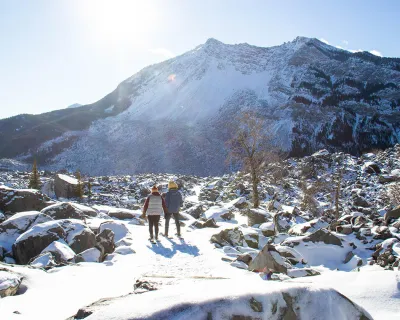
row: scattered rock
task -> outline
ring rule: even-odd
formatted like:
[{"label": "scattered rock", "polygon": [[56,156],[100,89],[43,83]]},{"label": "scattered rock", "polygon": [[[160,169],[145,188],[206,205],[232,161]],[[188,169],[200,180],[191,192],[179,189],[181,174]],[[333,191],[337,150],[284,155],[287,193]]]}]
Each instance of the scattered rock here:
[{"label": "scattered rock", "polygon": [[219,246],[224,246],[228,245],[233,246],[241,246],[245,243],[244,238],[242,231],[240,231],[238,227],[233,229],[227,229],[223,230],[219,233],[212,236],[211,238],[211,242],[214,243],[221,245]]},{"label": "scattered rock", "polygon": [[40,193],[39,191],[30,189],[23,189],[17,190],[1,186],[0,185],[0,211],[13,213],[31,211],[39,211],[48,206],[52,204],[52,203],[48,197]]},{"label": "scattered rock", "polygon": [[0,298],[3,298],[8,296],[12,296],[16,294],[21,284],[23,277],[18,274],[14,272],[7,269],[0,269]]},{"label": "scattered rock", "polygon": [[55,195],[59,198],[67,198],[65,199],[75,198],[77,195],[78,180],[72,177],[62,174],[58,174],[55,176],[54,183],[54,187]]},{"label": "scattered rock", "polygon": [[63,229],[60,224],[56,221],[49,221],[44,223],[38,224],[19,236],[16,240],[12,248],[14,257],[15,257],[17,263],[22,264],[27,264],[32,258],[37,256],[49,245],[54,241],[65,238],[65,233]]}]

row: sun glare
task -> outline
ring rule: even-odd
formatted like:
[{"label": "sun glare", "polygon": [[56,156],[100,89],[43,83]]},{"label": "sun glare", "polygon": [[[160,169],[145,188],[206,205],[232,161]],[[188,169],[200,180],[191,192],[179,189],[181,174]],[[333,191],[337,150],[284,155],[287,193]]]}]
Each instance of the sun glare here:
[{"label": "sun glare", "polygon": [[143,43],[150,31],[156,27],[156,11],[151,1],[119,0],[87,0],[83,2],[85,4],[84,17],[92,33],[104,42],[111,44],[116,44],[128,41],[133,44],[139,44]]}]

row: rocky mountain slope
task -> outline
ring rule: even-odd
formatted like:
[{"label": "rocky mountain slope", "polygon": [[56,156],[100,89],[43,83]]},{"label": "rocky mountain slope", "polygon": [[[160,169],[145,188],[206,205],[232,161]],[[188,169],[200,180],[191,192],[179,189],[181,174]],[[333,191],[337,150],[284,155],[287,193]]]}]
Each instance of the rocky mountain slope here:
[{"label": "rocky mountain slope", "polygon": [[29,159],[33,154],[50,169],[69,168],[93,174],[111,174],[153,172],[171,172],[202,175],[219,174],[227,170],[225,163],[226,152],[224,142],[228,137],[228,122],[239,110],[252,109],[273,122],[273,131],[281,148],[293,155],[299,156],[309,154],[319,149],[340,150],[354,154],[373,148],[384,148],[399,142],[400,72],[400,59],[378,57],[365,52],[352,53],[329,46],[315,39],[299,37],[292,41],[276,47],[262,48],[246,44],[228,45],[213,39],[180,56],[148,67],[121,83],[115,91],[91,106],[64,110],[37,116],[23,115],[0,121],[0,157]]}]

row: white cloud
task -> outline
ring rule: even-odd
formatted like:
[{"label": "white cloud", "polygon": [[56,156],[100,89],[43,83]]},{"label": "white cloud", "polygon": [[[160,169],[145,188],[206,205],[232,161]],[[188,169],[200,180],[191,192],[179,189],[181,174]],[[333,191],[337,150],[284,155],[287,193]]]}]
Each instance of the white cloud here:
[{"label": "white cloud", "polygon": [[154,48],[156,49],[151,49],[149,50],[152,54],[160,56],[167,59],[174,57],[176,55],[167,49],[163,48]]},{"label": "white cloud", "polygon": [[323,38],[319,38],[320,41],[324,43],[329,45],[329,42],[325,39]]},{"label": "white cloud", "polygon": [[350,43],[346,40],[342,40],[342,43],[346,46]]},{"label": "white cloud", "polygon": [[383,56],[382,53],[376,50],[372,50],[368,52],[372,53],[371,54],[381,57]]}]

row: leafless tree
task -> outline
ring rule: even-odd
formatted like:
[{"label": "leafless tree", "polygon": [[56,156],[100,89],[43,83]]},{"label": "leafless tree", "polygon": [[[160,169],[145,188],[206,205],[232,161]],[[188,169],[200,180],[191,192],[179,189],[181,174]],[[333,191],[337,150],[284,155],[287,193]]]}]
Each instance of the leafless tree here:
[{"label": "leafless tree", "polygon": [[392,184],[388,189],[388,191],[387,193],[389,202],[392,207],[396,207],[400,205],[400,183],[394,183],[396,184]]},{"label": "leafless tree", "polygon": [[274,137],[272,133],[271,128],[266,120],[258,116],[255,112],[247,111],[239,114],[232,122],[230,129],[232,133],[231,138],[227,143],[229,150],[228,162],[238,164],[242,166],[244,171],[250,173],[253,193],[253,204],[254,208],[258,208],[260,203],[258,185],[260,181],[260,177],[263,173],[267,164],[274,161],[278,160],[278,154],[274,145]]}]

